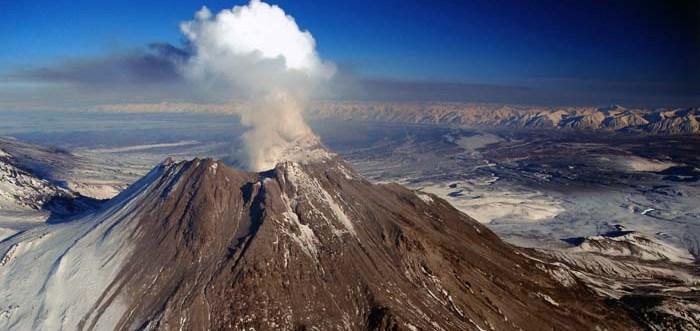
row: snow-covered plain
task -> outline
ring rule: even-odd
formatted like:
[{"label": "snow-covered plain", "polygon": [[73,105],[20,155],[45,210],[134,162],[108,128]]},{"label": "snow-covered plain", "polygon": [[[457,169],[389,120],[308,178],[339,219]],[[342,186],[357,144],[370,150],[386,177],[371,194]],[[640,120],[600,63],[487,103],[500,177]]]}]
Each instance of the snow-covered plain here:
[{"label": "snow-covered plain", "polygon": [[511,220],[515,222],[545,221],[553,218],[563,212],[562,202],[557,198],[539,191],[522,188],[509,191],[503,191],[490,185],[499,179],[494,177],[481,181],[477,179],[446,183],[427,183],[420,190],[435,194],[448,200],[453,206],[469,215],[478,221],[487,224],[501,220]]}]

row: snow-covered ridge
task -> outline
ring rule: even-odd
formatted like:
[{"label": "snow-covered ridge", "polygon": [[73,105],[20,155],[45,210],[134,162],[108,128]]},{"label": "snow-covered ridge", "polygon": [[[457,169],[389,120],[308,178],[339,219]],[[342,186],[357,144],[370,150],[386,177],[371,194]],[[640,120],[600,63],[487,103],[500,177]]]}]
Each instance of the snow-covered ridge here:
[{"label": "snow-covered ridge", "polygon": [[583,284],[602,296],[621,301],[633,309],[647,327],[656,330],[674,329],[683,330],[696,330],[700,325],[700,306],[697,305],[700,288],[700,278],[691,257],[687,252],[661,244],[632,231],[620,231],[604,235],[578,239],[583,241],[576,248],[565,250],[538,250],[552,258],[557,262],[548,262],[538,259],[533,259],[538,262],[536,266],[564,285]]},{"label": "snow-covered ridge", "polygon": [[[114,196],[129,184],[137,179],[128,163],[123,163],[113,159],[107,160],[88,151],[81,151],[77,154],[58,148],[25,142],[7,137],[0,137],[0,148],[5,156],[0,156],[0,160],[4,160],[36,177],[49,182],[53,185],[65,190],[74,192],[86,197],[98,199],[107,199]],[[150,169],[150,165],[141,172],[139,173],[144,174]],[[138,174],[139,169],[135,169]]]},{"label": "snow-covered ridge", "polygon": [[640,233],[632,231],[618,231],[602,235],[580,238],[568,239],[577,245],[569,250],[575,252],[588,252],[597,253],[608,256],[627,257],[635,257],[643,260],[658,261],[667,261],[685,263],[691,263],[695,260],[688,250],[677,248],[648,237]]},{"label": "snow-covered ridge", "polygon": [[111,297],[118,289],[110,286],[120,270],[122,264],[131,254],[132,244],[125,239],[134,229],[135,223],[133,218],[128,217],[144,206],[159,183],[156,179],[161,178],[172,165],[164,164],[159,166],[97,211],[70,222],[41,226],[28,230],[0,243],[0,254],[2,262],[0,266],[0,297],[4,298],[0,306],[0,330],[77,330],[81,322],[99,329],[111,328],[126,311],[118,297]]},{"label": "snow-covered ridge", "polygon": [[61,195],[71,195],[68,191],[55,186],[45,179],[40,178],[13,164],[11,155],[4,151],[0,150],[0,210],[11,210],[15,211],[22,210],[39,210],[54,197]]},{"label": "snow-covered ridge", "polygon": [[643,132],[647,133],[665,135],[700,134],[700,108],[660,109],[628,109],[617,105],[603,108],[587,107],[540,107],[506,106],[462,103],[386,102],[319,102],[313,105],[308,113],[309,118],[324,119],[330,118],[385,122],[471,126],[483,126],[517,128],[541,128]]}]

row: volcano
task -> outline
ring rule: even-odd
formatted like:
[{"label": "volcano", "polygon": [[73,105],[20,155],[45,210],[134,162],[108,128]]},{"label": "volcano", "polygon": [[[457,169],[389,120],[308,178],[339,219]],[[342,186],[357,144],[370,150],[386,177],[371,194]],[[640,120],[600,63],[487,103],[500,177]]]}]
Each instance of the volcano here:
[{"label": "volcano", "polygon": [[527,251],[506,244],[485,227],[436,196],[409,190],[397,184],[373,184],[358,175],[343,161],[334,157],[311,163],[283,162],[270,171],[258,173],[238,171],[210,158],[178,162],[167,160],[99,209],[65,222],[28,230],[0,242],[0,328],[14,330],[44,329],[50,330],[532,330],[637,329],[624,310],[611,305],[568,274]]}]

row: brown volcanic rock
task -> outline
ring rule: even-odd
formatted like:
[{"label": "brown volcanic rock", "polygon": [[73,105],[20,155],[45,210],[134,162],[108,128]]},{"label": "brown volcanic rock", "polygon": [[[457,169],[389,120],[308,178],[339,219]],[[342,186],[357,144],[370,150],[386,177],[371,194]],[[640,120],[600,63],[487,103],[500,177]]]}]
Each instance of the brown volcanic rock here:
[{"label": "brown volcanic rock", "polygon": [[416,193],[394,184],[373,185],[352,172],[341,160],[313,164],[283,163],[270,171],[258,174],[238,171],[209,159],[162,165],[164,170],[141,200],[145,203],[138,214],[128,215],[133,230],[123,240],[135,242],[134,252],[81,327],[91,329],[101,313],[116,301],[127,305],[116,329],[207,330],[239,329],[272,330],[490,330],[546,330],[635,329],[627,315],[617,308],[607,306],[594,293],[572,279],[568,282],[552,278],[552,273],[519,250],[508,245],[483,226],[435,196]]}]

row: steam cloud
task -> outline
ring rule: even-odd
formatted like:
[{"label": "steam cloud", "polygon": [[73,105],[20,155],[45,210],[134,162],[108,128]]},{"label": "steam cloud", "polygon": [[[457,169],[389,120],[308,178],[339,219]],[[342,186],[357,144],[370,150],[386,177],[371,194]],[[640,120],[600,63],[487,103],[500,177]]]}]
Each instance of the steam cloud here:
[{"label": "steam cloud", "polygon": [[182,66],[184,76],[208,93],[229,100],[240,98],[248,101],[239,111],[242,124],[251,128],[243,136],[248,169],[259,171],[272,168],[278,162],[288,157],[290,152],[301,144],[309,144],[317,139],[303,119],[302,112],[310,97],[321,83],[331,78],[335,72],[334,64],[320,60],[315,48],[315,40],[308,31],[302,31],[291,16],[287,15],[280,7],[255,0],[244,6],[236,6],[213,15],[208,8],[204,7],[196,13],[193,20],[181,24],[180,29],[190,43],[194,53]]}]

